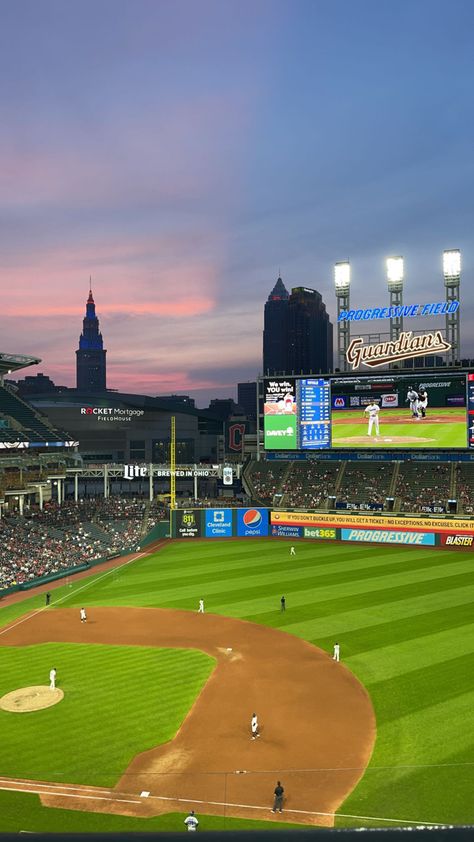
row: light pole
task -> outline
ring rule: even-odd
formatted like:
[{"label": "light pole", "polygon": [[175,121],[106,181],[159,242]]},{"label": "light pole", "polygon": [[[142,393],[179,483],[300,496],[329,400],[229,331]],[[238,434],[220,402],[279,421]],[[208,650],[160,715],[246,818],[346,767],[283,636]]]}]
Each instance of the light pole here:
[{"label": "light pole", "polygon": [[[387,257],[386,264],[386,270],[388,287],[390,299],[390,307],[401,307],[403,303],[404,260],[402,256]],[[396,341],[403,330],[403,315],[390,316],[390,341]]]},{"label": "light pole", "polygon": [[334,270],[334,277],[335,291],[337,302],[337,353],[338,365],[341,371],[348,371],[349,365],[346,357],[350,341],[350,321],[343,317],[350,309],[350,283],[351,269],[349,260],[335,263]]},{"label": "light pole", "polygon": [[451,347],[448,353],[448,363],[452,365],[460,359],[460,319],[459,306],[453,309],[453,302],[459,302],[461,267],[461,253],[459,249],[452,249],[443,251],[443,271],[446,293],[446,301],[455,312],[447,312],[445,318],[446,322],[445,333],[445,339],[450,343]]}]

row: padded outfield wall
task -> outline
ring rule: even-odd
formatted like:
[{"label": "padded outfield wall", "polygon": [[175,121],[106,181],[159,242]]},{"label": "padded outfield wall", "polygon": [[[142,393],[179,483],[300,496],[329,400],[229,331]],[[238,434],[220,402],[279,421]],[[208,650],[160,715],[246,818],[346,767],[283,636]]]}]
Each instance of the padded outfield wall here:
[{"label": "padded outfield wall", "polygon": [[474,550],[474,519],[455,517],[419,517],[406,515],[312,512],[287,510],[283,511],[266,508],[223,508],[204,509],[178,509],[172,512],[172,537],[180,539],[254,537],[272,537],[281,538],[393,544]]}]

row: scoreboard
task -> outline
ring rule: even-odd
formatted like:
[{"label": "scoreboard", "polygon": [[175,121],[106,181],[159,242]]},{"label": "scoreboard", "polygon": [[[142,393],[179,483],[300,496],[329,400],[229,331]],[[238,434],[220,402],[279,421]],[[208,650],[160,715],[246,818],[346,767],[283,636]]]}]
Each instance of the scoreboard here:
[{"label": "scoreboard", "polygon": [[[442,372],[393,373],[388,371],[363,376],[337,375],[330,377],[286,377],[264,378],[264,445],[266,450],[311,452],[338,448],[363,450],[376,448],[441,450],[474,448],[474,373],[447,370]],[[378,405],[380,429],[368,425],[367,407],[374,404]],[[416,401],[410,400],[410,395],[416,397]]]},{"label": "scoreboard", "polygon": [[330,389],[329,380],[322,378],[311,378],[298,380],[298,392],[300,411],[299,417],[298,432],[299,445],[301,449],[318,449],[329,448],[331,443],[330,428]]}]

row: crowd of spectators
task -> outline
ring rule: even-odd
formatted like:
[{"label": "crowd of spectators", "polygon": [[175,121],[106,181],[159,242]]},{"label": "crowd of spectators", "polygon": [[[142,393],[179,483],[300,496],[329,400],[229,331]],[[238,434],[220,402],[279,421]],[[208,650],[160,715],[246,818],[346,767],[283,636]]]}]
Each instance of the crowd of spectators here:
[{"label": "crowd of spectators", "polygon": [[347,503],[360,503],[365,505],[376,504],[384,505],[389,492],[393,474],[393,463],[368,463],[364,465],[358,462],[353,463],[347,462],[337,495],[337,501]]},{"label": "crowd of spectators", "polygon": [[289,474],[284,481],[282,487],[283,496],[281,504],[290,507],[301,507],[307,509],[315,509],[325,506],[330,495],[334,495],[335,482],[339,468],[339,463],[331,464],[308,461],[300,464],[294,463]]},{"label": "crowd of spectators", "polygon": [[7,515],[0,520],[0,589],[83,564],[138,545],[141,537],[148,528],[148,520],[144,520],[146,514],[152,514],[154,526],[164,508],[156,507],[152,513],[147,512],[147,501],[127,498],[111,497],[82,500],[77,503],[67,500],[61,507],[56,503],[46,503],[42,511],[37,507],[25,507],[24,516],[20,517],[18,513]]},{"label": "crowd of spectators", "polygon": [[456,469],[456,495],[458,502],[458,511],[470,515],[474,514],[474,465],[466,464],[459,464]]},{"label": "crowd of spectators", "polygon": [[401,465],[395,491],[396,498],[400,500],[400,511],[419,513],[440,513],[446,511],[447,500],[449,496],[451,464],[440,464],[432,465],[420,463],[407,463]]},{"label": "crowd of spectators", "polygon": [[253,487],[255,500],[264,505],[273,505],[273,501],[274,497],[277,493],[281,493],[281,486],[284,475],[288,469],[288,463],[285,462],[271,463],[264,461],[261,462],[251,463],[250,481]]}]

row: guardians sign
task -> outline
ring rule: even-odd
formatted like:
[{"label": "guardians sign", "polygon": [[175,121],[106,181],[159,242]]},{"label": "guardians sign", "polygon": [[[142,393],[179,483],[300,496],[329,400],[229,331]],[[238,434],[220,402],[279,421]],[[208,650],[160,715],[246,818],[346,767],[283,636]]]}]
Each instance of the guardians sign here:
[{"label": "guardians sign", "polygon": [[444,338],[440,330],[434,332],[415,336],[411,332],[402,332],[397,340],[393,340],[365,345],[363,337],[354,338],[349,344],[346,354],[346,359],[354,371],[361,365],[373,368],[387,364],[428,354],[445,353],[452,347]]}]

